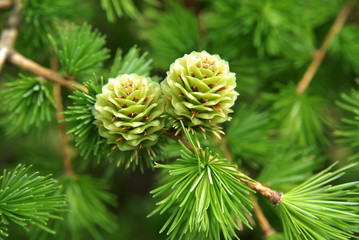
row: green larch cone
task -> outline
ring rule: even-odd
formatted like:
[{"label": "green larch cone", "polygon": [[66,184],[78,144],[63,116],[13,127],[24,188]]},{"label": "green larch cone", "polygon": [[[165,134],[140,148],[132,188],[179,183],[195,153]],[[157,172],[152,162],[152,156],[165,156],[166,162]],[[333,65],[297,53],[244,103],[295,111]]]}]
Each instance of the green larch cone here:
[{"label": "green larch cone", "polygon": [[108,83],[102,87],[102,93],[98,94],[93,113],[96,119],[95,123],[99,128],[99,134],[106,139],[108,144],[114,144],[122,151],[133,150],[151,147],[155,144],[162,132],[165,122],[165,120],[162,115],[164,111],[164,102],[159,84],[147,77],[143,77],[136,74],[125,74],[114,78],[110,78]]},{"label": "green larch cone", "polygon": [[223,60],[217,55],[211,55],[205,51],[200,52],[193,52],[178,59],[171,65],[166,78],[161,84],[164,94],[168,101],[165,108],[168,113],[174,118],[183,120],[185,125],[189,127],[198,127],[202,130],[207,129],[213,129],[217,123],[220,123],[228,120],[228,114],[233,112],[230,108],[234,103],[239,94],[234,90],[236,86],[236,81],[235,74],[229,71],[229,67],[228,62]]}]

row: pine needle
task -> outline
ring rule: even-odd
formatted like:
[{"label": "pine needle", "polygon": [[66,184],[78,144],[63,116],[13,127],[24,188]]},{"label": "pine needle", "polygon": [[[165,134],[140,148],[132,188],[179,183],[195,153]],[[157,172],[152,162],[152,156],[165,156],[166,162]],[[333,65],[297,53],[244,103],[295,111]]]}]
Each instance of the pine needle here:
[{"label": "pine needle", "polygon": [[338,185],[326,185],[344,175],[344,171],[356,165],[354,164],[344,167],[334,172],[328,172],[333,168],[334,164],[333,165],[312,177],[300,185],[284,195],[279,208],[280,214],[284,228],[286,239],[294,239],[298,240],[311,239],[319,240],[323,239],[350,239],[356,235],[354,234],[359,232],[357,225],[359,217],[359,203],[358,198],[359,182],[354,182]]}]

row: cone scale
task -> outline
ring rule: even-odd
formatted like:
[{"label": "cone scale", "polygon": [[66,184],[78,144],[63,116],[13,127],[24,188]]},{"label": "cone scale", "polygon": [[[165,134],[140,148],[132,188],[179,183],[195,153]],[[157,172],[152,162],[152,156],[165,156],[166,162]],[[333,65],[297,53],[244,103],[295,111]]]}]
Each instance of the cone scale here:
[{"label": "cone scale", "polygon": [[115,144],[121,151],[134,150],[153,146],[157,141],[162,132],[165,122],[162,115],[164,111],[164,102],[161,96],[161,90],[159,84],[146,77],[139,76],[135,74],[126,75],[110,78],[108,84],[104,85],[102,89],[102,93],[97,95],[97,99],[94,110],[95,123],[99,128],[99,134],[106,139],[108,144]]},{"label": "cone scale", "polygon": [[211,55],[204,51],[201,52],[193,52],[178,59],[171,65],[166,78],[161,84],[164,93],[167,100],[166,112],[176,119],[184,120],[185,126],[205,128],[213,128],[215,124],[229,120],[228,114],[233,112],[230,108],[234,103],[239,94],[234,90],[236,86],[236,81],[235,74],[229,71],[229,67],[228,62],[224,61],[217,55]]}]

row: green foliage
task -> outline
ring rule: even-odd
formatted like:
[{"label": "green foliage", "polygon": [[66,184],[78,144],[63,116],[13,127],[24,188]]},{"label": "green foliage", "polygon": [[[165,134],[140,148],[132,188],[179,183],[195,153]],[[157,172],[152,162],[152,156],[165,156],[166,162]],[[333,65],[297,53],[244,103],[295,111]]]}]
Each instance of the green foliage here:
[{"label": "green foliage", "polygon": [[[167,235],[169,235],[169,239],[220,239],[221,233],[226,240],[229,240],[236,236],[235,230],[239,230],[235,219],[239,220],[251,229],[251,227],[243,214],[251,215],[248,210],[252,205],[251,201],[246,197],[250,189],[239,181],[240,176],[234,165],[230,164],[226,159],[219,158],[218,154],[213,155],[209,149],[204,150],[198,146],[198,152],[193,153],[180,142],[182,146],[181,158],[170,164],[164,165],[160,164],[156,164],[156,168],[161,168],[167,170],[170,175],[167,183],[151,192],[155,197],[164,195],[163,199],[157,203],[158,207],[148,216],[158,213],[162,214],[168,210],[171,214],[166,222],[160,232],[164,231],[168,228]],[[197,149],[190,136],[182,124],[184,131],[193,148]]]},{"label": "green foliage", "polygon": [[7,232],[8,229],[6,227],[2,226],[0,226],[0,239],[2,239],[9,236],[9,234]]},{"label": "green foliage", "polygon": [[233,117],[230,125],[227,130],[227,138],[229,146],[231,147],[232,153],[239,157],[253,166],[254,161],[266,161],[268,158],[268,152],[271,147],[268,137],[269,127],[269,116],[267,112],[263,111],[260,112],[256,107],[252,106],[249,107],[247,104],[242,104],[237,107],[235,116]]},{"label": "green foliage", "polygon": [[2,104],[1,108],[2,118],[0,122],[5,129],[6,134],[13,136],[17,136],[23,133],[27,133],[34,130],[34,128],[39,128],[44,126],[46,122],[52,121],[54,117],[54,104],[52,94],[52,85],[48,82],[35,77],[20,75],[19,78],[13,81],[5,83],[5,87],[1,92],[1,100]]},{"label": "green foliage", "polygon": [[358,198],[359,182],[352,182],[335,185],[326,185],[336,180],[344,175],[344,171],[354,166],[353,164],[333,172],[328,172],[334,167],[332,166],[315,175],[297,187],[286,193],[284,195],[279,207],[282,222],[284,227],[285,237],[289,240],[296,239],[300,240],[309,239],[317,240],[334,239],[351,239],[359,230],[357,223],[359,218]]},{"label": "green foliage", "polygon": [[101,4],[102,8],[106,11],[106,15],[109,22],[115,22],[116,18],[117,17],[121,17],[125,14],[131,18],[137,18],[139,17],[139,13],[133,1],[134,0],[101,0]]},{"label": "green foliage", "polygon": [[263,162],[263,166],[257,180],[266,186],[267,186],[282,192],[287,191],[291,189],[310,177],[315,170],[319,169],[319,165],[323,162],[323,158],[317,157],[312,149],[298,149],[296,145],[292,146],[287,144],[283,141],[279,141],[276,145],[272,146],[270,153],[268,149],[267,160]]},{"label": "green foliage", "polygon": [[68,97],[73,101],[71,106],[69,106],[67,111],[63,112],[65,116],[65,123],[67,121],[68,133],[74,135],[76,144],[80,151],[80,155],[87,159],[92,156],[98,162],[102,157],[110,152],[110,146],[106,143],[106,139],[102,137],[98,134],[98,129],[94,123],[95,119],[92,112],[96,101],[96,95],[102,92],[102,88],[104,84],[103,78],[99,82],[95,76],[93,79],[86,82],[84,84],[88,90],[88,94],[82,89],[80,88]]},{"label": "green foliage", "polygon": [[[298,9],[293,9],[288,2],[268,0],[256,1],[243,0],[239,1],[235,0],[228,0],[214,3],[212,13],[206,19],[210,29],[218,35],[219,32],[224,35],[235,43],[236,39],[249,39],[257,51],[260,56],[269,55],[282,55],[287,56],[295,61],[302,61],[310,57],[310,53],[313,49],[312,39],[312,35],[310,31],[305,25],[299,24],[300,20],[296,18],[297,15],[292,13]],[[297,53],[294,59],[293,53]],[[238,11],[233,11],[233,9],[238,9]],[[249,50],[244,48],[244,52]],[[301,59],[297,59],[299,55]]]},{"label": "green foliage", "polygon": [[282,76],[283,72],[287,69],[293,67],[293,64],[284,58],[279,59],[265,58],[260,59],[243,55],[240,59],[235,59],[230,62],[231,69],[235,72],[239,80],[237,87],[238,86],[245,86],[239,90],[242,99],[247,97],[250,101],[254,95],[263,90],[266,86],[267,82],[274,78],[279,81],[278,76]]},{"label": "green foliage", "polygon": [[63,27],[58,28],[56,34],[49,36],[61,65],[61,69],[69,76],[75,76],[85,71],[91,74],[103,66],[103,61],[109,58],[109,50],[105,46],[106,42],[105,37],[100,34],[97,29],[93,30],[89,24],[85,23],[81,26],[78,26],[73,24],[70,26],[66,25]]},{"label": "green foliage", "polygon": [[[199,50],[200,40],[198,25],[195,15],[193,13],[174,1],[167,1],[165,6],[166,12],[158,10],[157,17],[151,25],[143,27],[143,36],[148,42],[151,51],[150,51],[152,58],[157,60],[153,64],[160,69],[168,69],[168,66],[176,59],[194,50]],[[148,21],[148,19],[144,19],[144,21]]]},{"label": "green foliage", "polygon": [[359,26],[352,24],[344,26],[342,30],[338,36],[334,40],[330,48],[334,55],[338,57],[341,61],[342,59],[344,69],[350,70],[354,71],[358,76],[359,72],[359,47],[356,43],[357,39],[359,39]]},{"label": "green foliage", "polygon": [[12,171],[3,170],[3,174],[0,178],[0,239],[7,237],[6,226],[13,222],[27,230],[29,229],[29,225],[33,225],[49,233],[54,234],[55,232],[46,225],[50,219],[58,220],[62,218],[54,214],[65,211],[66,204],[65,195],[55,195],[53,194],[61,188],[54,179],[50,178],[52,175],[43,176],[39,176],[38,172],[32,173],[29,172],[30,167],[25,167],[20,164]]},{"label": "green foliage", "polygon": [[[336,134],[339,138],[339,142],[344,143],[347,148],[357,149],[359,145],[359,122],[358,117],[359,113],[358,109],[359,105],[359,92],[355,89],[351,89],[350,94],[344,93],[341,94],[341,101],[336,101],[337,105],[351,115],[348,116],[341,119],[343,123],[336,132]],[[357,160],[359,157],[359,153],[353,153],[349,159],[352,160]]]},{"label": "green foliage", "polygon": [[286,240],[284,235],[283,233],[279,233],[277,232],[267,237],[266,240]]},{"label": "green foliage", "polygon": [[[64,0],[22,0],[23,3],[22,18],[23,25],[22,23],[20,30],[20,46],[26,43],[27,48],[34,48],[38,50],[42,50],[49,45],[47,35],[52,32],[55,26],[55,22],[59,19],[65,19],[70,17],[76,12],[72,5],[74,1]],[[31,51],[31,49],[27,49],[27,51]]]},{"label": "green foliage", "polygon": [[346,1],[340,0],[306,0],[298,1],[292,0],[289,4],[296,4],[297,8],[290,12],[298,19],[306,20],[305,24],[313,27],[317,27],[325,23],[336,15],[341,6]]},{"label": "green foliage", "polygon": [[135,44],[127,53],[123,58],[122,55],[122,50],[120,49],[117,50],[111,69],[110,77],[117,77],[118,75],[125,74],[129,74],[134,73],[143,76],[148,76],[150,75],[152,59],[148,59],[148,54],[146,51],[144,54],[140,55],[140,50]]},{"label": "green foliage", "polygon": [[315,146],[319,144],[328,144],[327,140],[323,130],[325,121],[326,121],[323,114],[324,101],[320,98],[315,96],[304,94],[297,94],[295,86],[292,83],[287,86],[282,86],[279,93],[275,94],[267,94],[266,97],[272,104],[272,112],[274,120],[277,122],[281,134],[290,142],[298,144],[303,147],[310,146]]},{"label": "green foliage", "polygon": [[126,169],[130,169],[134,172],[138,167],[143,174],[146,168],[153,168],[154,161],[160,161],[166,158],[166,153],[163,146],[167,141],[161,137],[160,137],[157,144],[156,144],[150,148],[142,148],[132,151],[121,151],[117,149],[115,151],[112,147],[109,157],[110,161],[115,161],[117,166]]},{"label": "green foliage", "polygon": [[115,196],[107,192],[107,188],[105,183],[87,176],[71,175],[65,175],[59,180],[63,187],[60,193],[66,195],[69,207],[68,213],[62,215],[64,219],[62,222],[51,222],[51,225],[58,234],[53,236],[39,229],[33,229],[31,236],[31,240],[44,240],[48,239],[65,240],[69,239],[74,240],[90,239],[100,240],[104,239],[104,232],[113,232],[116,227],[116,218],[107,208],[107,206],[114,206],[115,202]]}]

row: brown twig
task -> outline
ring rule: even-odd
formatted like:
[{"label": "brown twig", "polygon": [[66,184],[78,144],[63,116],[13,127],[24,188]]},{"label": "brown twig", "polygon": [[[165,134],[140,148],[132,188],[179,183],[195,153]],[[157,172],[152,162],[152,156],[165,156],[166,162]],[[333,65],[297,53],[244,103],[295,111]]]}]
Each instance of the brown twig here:
[{"label": "brown twig", "polygon": [[85,91],[88,92],[87,88],[81,84],[69,79],[64,78],[64,77],[57,72],[53,70],[44,67],[29,59],[28,59],[19,53],[14,50],[11,50],[8,57],[8,61],[20,68],[28,71],[34,74],[45,78],[46,79],[59,84],[72,90],[76,90],[76,88],[72,85],[75,85],[79,87]]},{"label": "brown twig", "polygon": [[[13,47],[18,34],[18,28],[20,24],[20,10],[21,12],[22,5],[21,1],[18,0],[14,2],[13,10],[2,32],[0,39],[0,73],[1,71],[3,66],[9,54],[9,53]],[[1,3],[5,4],[5,1],[2,1]]]},{"label": "brown twig", "polygon": [[[70,79],[67,79],[54,70],[48,69],[27,58],[19,53],[13,49],[17,36],[18,32],[18,28],[20,24],[20,13],[22,6],[21,0],[14,0],[14,5],[13,10],[10,17],[2,33],[0,40],[0,72],[6,60],[7,60],[16,66],[20,68],[28,71],[36,75],[44,78],[66,87],[72,90],[77,90],[73,85],[79,87],[88,93],[88,89],[85,86]],[[5,1],[0,1],[4,2],[5,5]]]},{"label": "brown twig", "polygon": [[335,36],[339,33],[343,26],[350,12],[354,7],[356,2],[355,0],[351,0],[344,6],[338,14],[332,26],[326,36],[322,44],[319,49],[315,51],[312,61],[297,86],[296,90],[298,94],[302,94],[307,88],[318,69],[325,56],[329,46]]},{"label": "brown twig", "polygon": [[73,173],[70,155],[70,153],[67,141],[65,126],[64,122],[60,122],[63,120],[63,115],[60,113],[63,111],[63,107],[61,93],[61,85],[57,84],[54,84],[53,92],[54,94],[54,98],[56,105],[56,113],[59,130],[60,139],[61,145],[61,150],[63,158],[64,170],[64,174],[69,174]]},{"label": "brown twig", "polygon": [[257,182],[256,182],[246,175],[242,173],[238,173],[244,178],[239,178],[243,183],[247,184],[250,188],[259,193],[263,196],[267,198],[274,206],[279,206],[280,203],[283,197],[283,193],[279,192],[276,191],[262,185],[261,183]]},{"label": "brown twig", "polygon": [[188,141],[184,139],[182,135],[178,134],[176,136],[176,130],[172,128],[171,128],[166,132],[167,136],[168,136],[172,139],[176,141],[176,142],[181,141],[186,147],[187,148],[193,152],[194,152],[194,150],[192,146]]},{"label": "brown twig", "polygon": [[[261,183],[255,181],[246,175],[242,173],[239,172],[240,177],[238,179],[242,182],[249,186],[252,189],[268,199],[273,205],[278,206],[279,206],[280,203],[283,197],[283,193],[278,192],[262,185]],[[189,142],[183,138],[183,136],[179,134],[175,136],[175,131],[174,131],[170,129],[167,133],[168,136],[176,141],[181,141],[187,148],[193,152],[198,151],[198,149],[195,150]],[[235,170],[238,172],[236,168]]]},{"label": "brown twig", "polygon": [[[61,150],[63,158],[64,169],[64,173],[67,174],[72,174],[73,172],[71,161],[69,146],[67,140],[65,127],[65,123],[61,121],[64,119],[63,113],[62,115],[63,109],[63,103],[61,93],[61,85],[56,83],[55,83],[53,88],[54,98],[56,106],[56,114],[59,131],[60,140],[61,144]],[[56,59],[52,58],[51,59],[51,67],[55,72],[58,68],[58,63]]]},{"label": "brown twig", "polygon": [[13,10],[5,27],[2,32],[0,39],[0,72],[6,60],[7,60],[19,68],[26,70],[38,76],[54,82],[54,95],[57,111],[57,119],[59,128],[61,144],[61,148],[64,161],[64,170],[66,174],[72,173],[71,161],[66,137],[65,126],[62,121],[64,116],[60,113],[63,111],[63,107],[61,93],[61,86],[64,86],[72,90],[77,90],[72,86],[75,85],[81,88],[87,92],[88,91],[86,87],[72,80],[66,79],[57,72],[57,67],[52,64],[54,66],[55,70],[48,69],[23,56],[13,49],[17,36],[21,18],[20,13],[22,6],[21,0],[8,1],[0,0],[0,8],[10,7],[14,3]]},{"label": "brown twig", "polygon": [[11,7],[12,5],[13,7],[14,1],[12,0],[0,0],[0,9],[7,9]]},{"label": "brown twig", "polygon": [[275,231],[270,224],[267,219],[264,215],[261,208],[260,207],[258,202],[255,198],[251,198],[251,200],[253,203],[253,209],[257,219],[260,227],[263,233],[264,237],[264,238],[268,238],[270,236],[275,233]]}]

